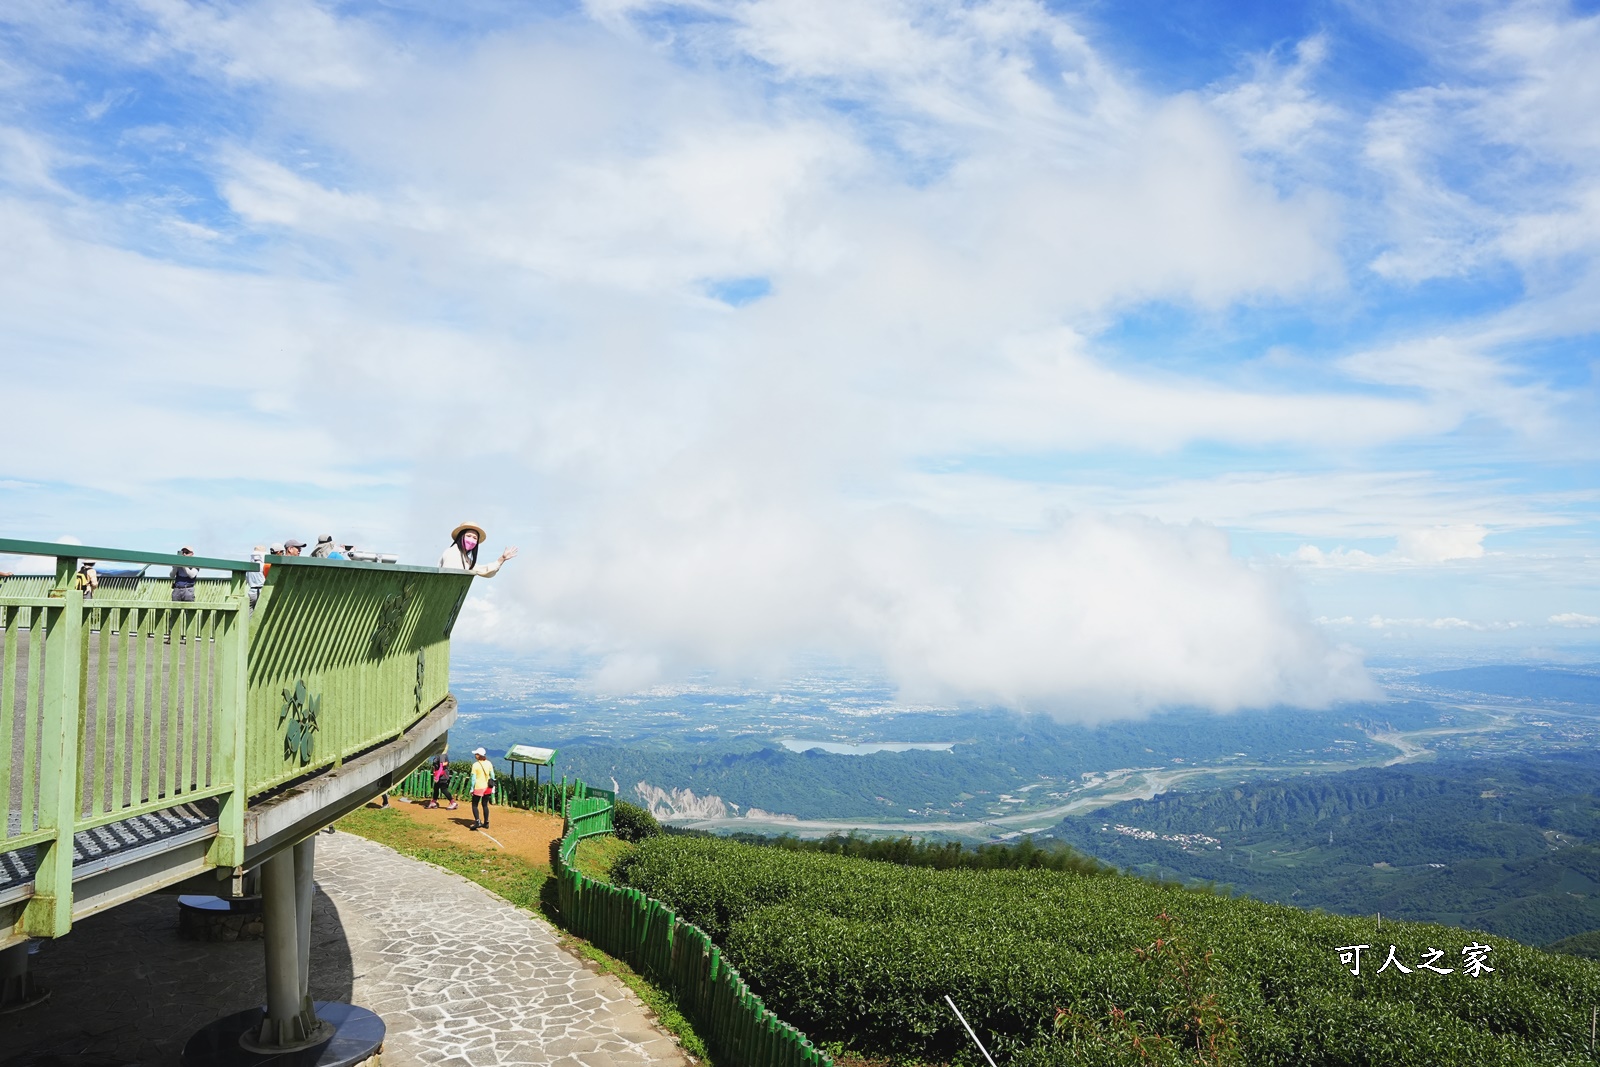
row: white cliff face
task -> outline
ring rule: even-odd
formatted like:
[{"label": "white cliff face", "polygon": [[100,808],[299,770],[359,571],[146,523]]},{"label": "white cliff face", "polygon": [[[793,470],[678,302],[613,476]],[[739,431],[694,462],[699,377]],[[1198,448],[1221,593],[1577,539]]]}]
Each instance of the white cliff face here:
[{"label": "white cliff face", "polygon": [[641,802],[658,820],[671,820],[723,818],[728,817],[730,805],[716,795],[698,796],[689,788],[668,790],[640,781],[634,788]]}]

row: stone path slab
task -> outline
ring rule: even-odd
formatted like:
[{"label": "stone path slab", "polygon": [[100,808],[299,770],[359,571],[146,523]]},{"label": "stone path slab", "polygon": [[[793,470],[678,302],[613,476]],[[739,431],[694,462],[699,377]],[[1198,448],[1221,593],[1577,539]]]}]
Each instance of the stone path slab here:
[{"label": "stone path slab", "polygon": [[657,1026],[645,1006],[614,976],[595,973],[560,946],[555,928],[459,876],[406,858],[383,846],[345,832],[317,838],[317,882],[339,913],[351,951],[354,1001],[379,1013],[390,1028],[383,1055],[384,1067],[506,1067],[538,1064],[553,1067],[640,1067],[689,1064],[679,1045]]},{"label": "stone path slab", "polygon": [[[568,1067],[684,1067],[689,1061],[633,994],[613,976],[596,974],[559,946],[554,928],[463,878],[402,856],[378,844],[344,832],[317,836],[317,890],[313,912],[311,993],[314,999],[353,1002],[380,1012],[389,1028],[382,1059],[384,1067],[494,1067],[535,1064]],[[0,1017],[0,1067],[176,1067],[183,1041],[213,1020],[264,1002],[262,942],[200,943],[179,938],[177,897],[149,895],[85,919],[64,939],[41,942],[32,967],[54,992],[46,1004]]]}]

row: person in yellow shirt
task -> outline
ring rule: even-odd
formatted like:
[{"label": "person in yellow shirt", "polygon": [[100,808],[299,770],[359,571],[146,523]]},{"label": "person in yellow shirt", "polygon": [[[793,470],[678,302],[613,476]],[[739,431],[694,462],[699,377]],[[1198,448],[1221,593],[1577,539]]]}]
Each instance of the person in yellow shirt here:
[{"label": "person in yellow shirt", "polygon": [[487,829],[489,825],[489,812],[490,802],[495,786],[495,769],[484,748],[480,747],[473,752],[475,758],[470,768],[472,788],[471,805],[474,819],[471,829]]}]

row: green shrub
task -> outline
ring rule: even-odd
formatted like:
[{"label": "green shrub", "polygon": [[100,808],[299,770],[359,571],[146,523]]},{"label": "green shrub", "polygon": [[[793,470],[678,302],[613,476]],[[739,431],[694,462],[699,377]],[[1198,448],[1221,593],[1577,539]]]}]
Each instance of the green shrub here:
[{"label": "green shrub", "polygon": [[940,869],[966,868],[983,870],[1006,869],[1046,869],[1092,875],[1117,873],[1116,869],[1059,842],[1038,847],[1030,836],[1011,844],[984,844],[971,847],[955,841],[937,842],[907,836],[886,838],[834,833],[819,839],[805,839],[792,835],[771,836],[747,834],[731,834],[733,840],[792,851],[816,852],[891,863]]},{"label": "green shrub", "polygon": [[[1552,1065],[1597,1063],[1588,1050],[1590,1010],[1600,1004],[1600,965],[1438,925],[1385,922],[1380,935],[1371,919],[1332,916],[1185,890],[1121,876],[1090,876],[1044,869],[984,870],[905,867],[825,854],[750,846],[724,840],[665,836],[643,842],[613,868],[613,879],[661,900],[712,935],[771,1009],[818,1040],[840,1042],[863,1055],[960,1064],[980,1062],[942,998],[951,994],[1000,1062],[1036,1067],[1083,1063],[1239,1063],[1253,1067],[1351,1067],[1358,1064]],[[1446,949],[1456,967],[1461,947],[1474,940],[1492,945],[1492,975],[1377,972],[1392,942],[1413,966],[1427,947]],[[1372,943],[1359,979],[1339,963],[1337,946]],[[1196,1059],[1195,1028],[1218,1037],[1221,1059]],[[1186,985],[1173,979],[1173,967],[1204,959],[1204,973]],[[1180,948],[1152,951],[1171,921],[1181,930]],[[1085,1023],[1056,1028],[1062,1012]]]},{"label": "green shrub", "polygon": [[650,811],[644,808],[618,799],[614,804],[612,811],[613,831],[622,841],[635,842],[662,835],[663,831],[661,825]]}]

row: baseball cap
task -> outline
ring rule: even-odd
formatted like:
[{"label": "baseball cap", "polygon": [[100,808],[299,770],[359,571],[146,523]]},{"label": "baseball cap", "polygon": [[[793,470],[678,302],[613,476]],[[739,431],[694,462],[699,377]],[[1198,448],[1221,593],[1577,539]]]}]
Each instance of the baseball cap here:
[{"label": "baseball cap", "polygon": [[306,547],[306,543],[297,539],[291,539],[283,543],[286,548],[297,547],[301,548]]}]

